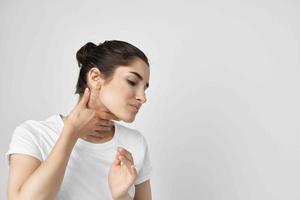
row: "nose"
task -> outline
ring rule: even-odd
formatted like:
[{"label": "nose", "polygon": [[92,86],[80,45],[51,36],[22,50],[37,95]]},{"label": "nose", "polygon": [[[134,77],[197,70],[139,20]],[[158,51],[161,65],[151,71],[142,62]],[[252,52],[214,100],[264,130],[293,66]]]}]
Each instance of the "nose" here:
[{"label": "nose", "polygon": [[143,104],[147,101],[145,92],[143,91],[141,92],[139,92],[136,97],[137,101],[138,99],[140,103]]}]

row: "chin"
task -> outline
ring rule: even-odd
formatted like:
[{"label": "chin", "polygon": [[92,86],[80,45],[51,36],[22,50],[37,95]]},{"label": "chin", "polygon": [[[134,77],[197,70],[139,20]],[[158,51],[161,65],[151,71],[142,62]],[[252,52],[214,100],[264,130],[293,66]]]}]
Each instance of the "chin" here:
[{"label": "chin", "polygon": [[133,118],[129,118],[131,119],[123,119],[121,120],[127,123],[131,123],[136,119]]},{"label": "chin", "polygon": [[119,119],[127,123],[132,123],[135,119],[135,115],[126,115],[128,116],[120,117],[119,118]]}]

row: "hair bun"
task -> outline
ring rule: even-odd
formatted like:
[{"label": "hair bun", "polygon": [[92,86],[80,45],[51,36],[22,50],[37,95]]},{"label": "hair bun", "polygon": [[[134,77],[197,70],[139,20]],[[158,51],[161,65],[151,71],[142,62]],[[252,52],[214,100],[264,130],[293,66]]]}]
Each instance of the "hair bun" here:
[{"label": "hair bun", "polygon": [[98,46],[91,42],[89,42],[87,43],[78,50],[76,54],[76,58],[78,63],[78,65],[81,69],[82,66],[85,66],[89,64],[89,62],[87,58],[91,51],[97,47]]}]

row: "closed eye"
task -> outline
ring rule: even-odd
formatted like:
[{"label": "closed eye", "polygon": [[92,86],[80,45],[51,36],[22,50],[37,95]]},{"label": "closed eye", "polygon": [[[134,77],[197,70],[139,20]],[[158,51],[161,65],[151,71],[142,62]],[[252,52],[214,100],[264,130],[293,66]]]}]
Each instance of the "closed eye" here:
[{"label": "closed eye", "polygon": [[135,86],[137,84],[135,82],[128,80],[127,81],[131,86]]}]

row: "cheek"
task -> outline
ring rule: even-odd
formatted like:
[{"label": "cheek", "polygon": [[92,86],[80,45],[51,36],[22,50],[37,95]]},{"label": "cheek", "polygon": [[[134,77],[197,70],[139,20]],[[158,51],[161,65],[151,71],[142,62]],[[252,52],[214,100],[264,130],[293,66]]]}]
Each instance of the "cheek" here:
[{"label": "cheek", "polygon": [[129,90],[125,88],[121,90],[111,90],[103,91],[102,96],[100,96],[102,102],[107,109],[121,120],[125,122],[130,123],[134,121],[135,119],[135,114],[136,113],[132,112],[132,108],[128,104],[132,102],[133,96],[132,91],[131,93],[129,88]]},{"label": "cheek", "polygon": [[123,108],[127,109],[128,104],[133,97],[133,93],[131,89],[127,87],[127,88],[123,86],[124,87],[117,87],[103,88],[103,89],[100,93],[100,99],[103,104],[112,112],[115,113],[120,112]]}]

